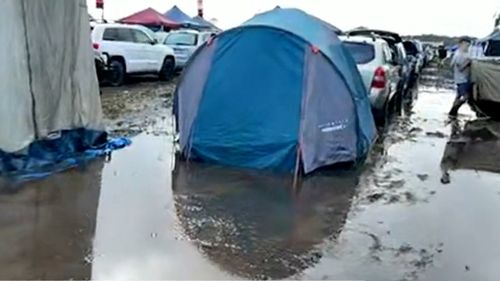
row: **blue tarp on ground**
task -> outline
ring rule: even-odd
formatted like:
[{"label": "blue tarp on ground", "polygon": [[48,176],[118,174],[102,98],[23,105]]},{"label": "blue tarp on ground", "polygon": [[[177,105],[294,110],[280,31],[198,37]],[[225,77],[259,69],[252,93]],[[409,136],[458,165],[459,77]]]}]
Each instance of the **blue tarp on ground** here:
[{"label": "blue tarp on ground", "polygon": [[128,146],[132,142],[127,138],[122,138],[108,139],[106,132],[83,129],[64,130],[57,138],[48,140],[41,140],[33,142],[23,151],[19,153],[7,153],[0,150],[0,176],[7,177],[14,181],[24,181],[44,178],[52,174],[74,167],[78,166],[98,157],[104,156],[112,151]]},{"label": "blue tarp on ground", "polygon": [[282,171],[293,171],[297,164],[301,163],[304,171],[308,173],[318,168],[342,162],[356,161],[364,158],[373,144],[376,134],[370,103],[354,60],[338,39],[335,27],[296,9],[284,9],[278,8],[258,15],[238,27],[219,34],[215,39],[198,50],[186,68],[177,89],[174,102],[182,152],[187,157],[218,164],[248,168]]}]

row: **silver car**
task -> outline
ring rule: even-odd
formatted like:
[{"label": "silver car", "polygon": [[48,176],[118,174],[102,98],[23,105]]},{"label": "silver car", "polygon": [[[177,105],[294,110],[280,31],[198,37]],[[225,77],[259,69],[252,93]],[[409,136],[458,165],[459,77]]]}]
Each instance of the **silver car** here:
[{"label": "silver car", "polygon": [[176,65],[177,68],[183,68],[189,59],[199,46],[203,45],[210,37],[215,35],[215,32],[211,32],[183,29],[185,30],[180,30],[171,32],[167,35],[163,42],[166,45],[170,47],[174,50]]},{"label": "silver car", "polygon": [[380,38],[363,36],[343,36],[339,38],[343,41],[344,46],[349,50],[356,62],[369,96],[371,102],[374,115],[377,124],[384,125],[387,117],[390,111],[390,103],[394,101],[398,94],[398,85],[402,79],[400,75],[400,67],[396,60],[396,55],[394,54],[386,41]]},{"label": "silver car", "polygon": [[412,41],[417,49],[418,52],[416,57],[417,59],[417,64],[416,69],[418,74],[420,74],[425,65],[425,54],[424,49],[422,43],[418,40],[414,40]]}]

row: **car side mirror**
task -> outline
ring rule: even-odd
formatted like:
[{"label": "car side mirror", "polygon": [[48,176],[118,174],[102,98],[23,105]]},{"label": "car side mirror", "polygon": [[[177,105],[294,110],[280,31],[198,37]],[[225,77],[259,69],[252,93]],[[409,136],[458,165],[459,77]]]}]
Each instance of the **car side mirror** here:
[{"label": "car side mirror", "polygon": [[156,38],[154,39],[150,42],[151,45],[155,45],[158,44],[158,40]]}]

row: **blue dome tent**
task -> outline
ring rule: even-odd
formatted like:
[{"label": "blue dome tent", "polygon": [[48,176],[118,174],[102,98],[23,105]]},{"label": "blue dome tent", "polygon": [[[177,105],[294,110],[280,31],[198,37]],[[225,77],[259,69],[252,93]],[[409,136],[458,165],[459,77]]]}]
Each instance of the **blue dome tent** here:
[{"label": "blue dome tent", "polygon": [[338,163],[362,160],[367,155],[376,136],[376,132],[368,98],[356,65],[348,50],[344,48],[335,31],[330,25],[297,9],[283,9],[279,8],[257,15],[240,26],[221,33],[197,50],[187,67],[176,90],[174,108],[180,140],[180,150],[185,157],[217,164],[247,168],[291,172],[300,165],[305,173],[309,173],[321,167]]}]

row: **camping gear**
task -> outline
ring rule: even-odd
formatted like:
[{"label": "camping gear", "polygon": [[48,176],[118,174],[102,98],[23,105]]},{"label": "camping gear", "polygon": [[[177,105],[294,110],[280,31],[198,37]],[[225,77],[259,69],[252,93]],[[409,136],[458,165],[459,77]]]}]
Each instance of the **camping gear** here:
[{"label": "camping gear", "polygon": [[476,107],[480,113],[488,116],[496,120],[500,120],[500,60],[488,59],[475,59],[471,66],[471,78],[475,86],[473,98],[475,107]]},{"label": "camping gear", "polygon": [[9,38],[9,44],[1,44],[0,49],[0,93],[2,101],[0,105],[0,170],[0,176],[13,176],[29,179],[43,177],[53,172],[75,166],[82,162],[109,152],[114,149],[127,145],[129,141],[125,139],[108,141],[103,125],[99,90],[90,38],[90,28],[85,0],[60,1],[56,0],[33,1],[27,0],[7,0],[0,2],[0,34],[2,38]]},{"label": "camping gear", "polygon": [[174,21],[170,20],[155,10],[151,8],[146,8],[148,9],[143,10],[121,19],[117,22],[128,24],[136,24],[145,26],[153,28],[157,28],[159,27],[164,30],[178,29],[182,25]]},{"label": "camping gear", "polygon": [[338,163],[362,160],[367,154],[376,136],[374,122],[367,94],[354,60],[332,29],[322,21],[296,9],[274,9],[258,15],[238,27],[221,33],[197,50],[188,64],[176,90],[174,104],[174,109],[180,137],[180,150],[185,157],[213,163],[239,167],[291,172],[300,166],[306,174],[318,168]]}]

